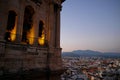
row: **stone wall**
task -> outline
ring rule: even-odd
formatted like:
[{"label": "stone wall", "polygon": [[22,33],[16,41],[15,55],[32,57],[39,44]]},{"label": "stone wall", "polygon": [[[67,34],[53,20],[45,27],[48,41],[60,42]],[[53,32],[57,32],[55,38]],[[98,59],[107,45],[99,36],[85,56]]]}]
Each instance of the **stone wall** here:
[{"label": "stone wall", "polygon": [[[43,69],[49,68],[52,71],[58,70],[62,69],[61,51],[60,44],[60,18],[61,2],[62,4],[63,0],[0,0],[0,65],[0,71],[7,72],[16,72],[20,70],[27,70],[34,69],[38,68]],[[21,41],[22,39],[24,19],[25,10],[26,6],[30,6],[33,8],[34,14],[32,18],[33,19],[32,28],[32,32],[30,32],[34,41],[33,44],[31,44],[25,43]],[[15,12],[17,17],[16,20],[16,31],[15,36],[16,34],[16,39],[13,41],[6,41],[4,37],[6,32],[8,18],[8,14],[10,10],[14,11]],[[44,24],[45,43],[45,45],[39,45],[38,42],[38,38],[39,38],[38,34],[39,30],[39,23],[41,20]]]}]

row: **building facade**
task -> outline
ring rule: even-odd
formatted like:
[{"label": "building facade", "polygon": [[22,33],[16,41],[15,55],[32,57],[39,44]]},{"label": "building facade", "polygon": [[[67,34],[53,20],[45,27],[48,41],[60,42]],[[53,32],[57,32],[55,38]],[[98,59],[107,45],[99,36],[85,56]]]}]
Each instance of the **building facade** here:
[{"label": "building facade", "polygon": [[48,69],[51,71],[55,71],[63,69],[62,68],[61,52],[60,41],[60,17],[61,5],[64,0],[0,0],[0,71],[7,72],[16,72],[20,70],[26,71],[27,70],[35,69],[39,69],[43,70]]}]

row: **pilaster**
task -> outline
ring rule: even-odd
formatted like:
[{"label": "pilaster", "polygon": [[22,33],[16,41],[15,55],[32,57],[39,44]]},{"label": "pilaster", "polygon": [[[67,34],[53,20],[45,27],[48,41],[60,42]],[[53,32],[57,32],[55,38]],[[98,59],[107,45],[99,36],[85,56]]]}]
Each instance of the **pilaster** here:
[{"label": "pilaster", "polygon": [[[0,40],[3,41],[4,41],[4,38],[7,25],[7,21],[8,15],[7,11],[3,11],[3,13],[0,13]],[[7,8],[2,8],[5,9]]]},{"label": "pilaster", "polygon": [[21,5],[19,9],[20,9],[18,16],[17,14],[18,18],[17,27],[16,38],[15,42],[16,42],[20,43],[22,38],[22,32],[23,26],[24,14],[24,7],[22,6]]}]

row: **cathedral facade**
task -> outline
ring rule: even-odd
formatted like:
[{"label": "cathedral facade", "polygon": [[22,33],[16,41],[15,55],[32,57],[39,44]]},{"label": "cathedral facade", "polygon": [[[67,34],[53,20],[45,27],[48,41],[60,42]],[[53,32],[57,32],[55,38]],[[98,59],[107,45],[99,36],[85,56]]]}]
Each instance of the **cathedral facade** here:
[{"label": "cathedral facade", "polygon": [[61,55],[60,38],[60,12],[62,7],[61,5],[64,0],[0,0],[0,70],[3,74],[5,72],[10,73],[14,73],[22,70],[23,71],[31,70],[36,69],[44,70],[48,69],[51,71],[55,71],[60,70],[63,68],[62,65]]}]

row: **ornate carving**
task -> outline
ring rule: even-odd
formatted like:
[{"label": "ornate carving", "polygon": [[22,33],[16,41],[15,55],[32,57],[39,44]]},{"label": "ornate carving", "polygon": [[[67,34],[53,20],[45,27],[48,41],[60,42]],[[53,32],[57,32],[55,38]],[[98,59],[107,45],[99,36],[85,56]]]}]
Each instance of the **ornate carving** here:
[{"label": "ornate carving", "polygon": [[54,3],[54,8],[56,12],[59,10],[61,11],[62,7],[61,4]]},{"label": "ornate carving", "polygon": [[30,0],[32,1],[39,6],[42,4],[42,0]]},{"label": "ornate carving", "polygon": [[65,0],[55,0],[53,1],[59,4],[63,3]]}]

